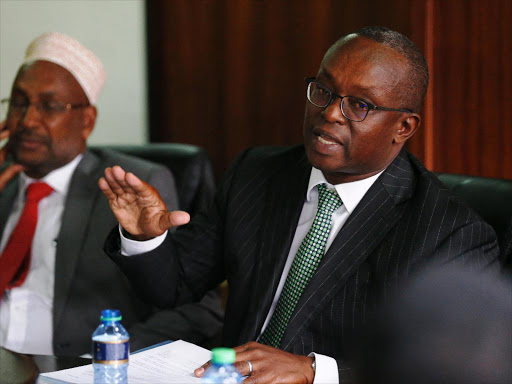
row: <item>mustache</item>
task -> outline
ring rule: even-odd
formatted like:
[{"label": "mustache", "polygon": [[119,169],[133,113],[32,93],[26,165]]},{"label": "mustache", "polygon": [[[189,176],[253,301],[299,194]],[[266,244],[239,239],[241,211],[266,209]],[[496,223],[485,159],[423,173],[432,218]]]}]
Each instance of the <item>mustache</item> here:
[{"label": "mustache", "polygon": [[51,140],[48,136],[42,135],[37,134],[30,130],[24,129],[22,128],[11,134],[9,138],[8,147],[12,147],[17,145],[20,141],[25,140],[30,140],[39,142],[48,146],[51,146]]}]

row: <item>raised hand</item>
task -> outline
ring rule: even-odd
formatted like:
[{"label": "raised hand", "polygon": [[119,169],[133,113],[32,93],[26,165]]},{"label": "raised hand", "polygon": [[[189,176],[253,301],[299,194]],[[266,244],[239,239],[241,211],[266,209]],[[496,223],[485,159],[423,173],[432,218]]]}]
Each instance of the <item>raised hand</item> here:
[{"label": "raised hand", "polygon": [[101,178],[98,183],[99,187],[108,199],[112,211],[123,228],[136,240],[146,240],[161,235],[169,228],[189,223],[190,217],[188,213],[181,211],[168,212],[165,204],[161,198],[157,190],[149,184],[144,182],[132,173],[126,172],[119,166],[105,169],[105,176]]},{"label": "raised hand", "polygon": [[[23,165],[16,164],[12,164],[0,173],[0,191],[2,191],[6,185],[10,180],[24,169]],[[6,124],[5,121],[0,122],[0,145],[9,137],[10,131],[6,130],[5,127]],[[5,160],[7,153],[7,147],[8,146],[4,145],[0,150],[0,168]]]}]

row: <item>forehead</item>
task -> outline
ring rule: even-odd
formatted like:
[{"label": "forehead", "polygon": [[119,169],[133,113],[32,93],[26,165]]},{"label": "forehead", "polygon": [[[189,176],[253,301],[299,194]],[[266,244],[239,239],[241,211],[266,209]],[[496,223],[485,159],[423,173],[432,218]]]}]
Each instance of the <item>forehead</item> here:
[{"label": "forehead", "polygon": [[392,90],[398,87],[406,75],[407,69],[407,63],[405,58],[397,52],[386,46],[369,39],[361,37],[352,37],[331,47],[325,55],[320,67],[318,76],[325,76],[330,80],[338,87],[342,88],[345,92],[358,89],[372,91],[385,90]]},{"label": "forehead", "polygon": [[72,100],[78,100],[87,99],[83,89],[75,78],[69,71],[57,64],[43,60],[23,65],[20,69],[13,85],[13,90],[22,91],[29,96],[35,96],[45,94],[59,96]]}]

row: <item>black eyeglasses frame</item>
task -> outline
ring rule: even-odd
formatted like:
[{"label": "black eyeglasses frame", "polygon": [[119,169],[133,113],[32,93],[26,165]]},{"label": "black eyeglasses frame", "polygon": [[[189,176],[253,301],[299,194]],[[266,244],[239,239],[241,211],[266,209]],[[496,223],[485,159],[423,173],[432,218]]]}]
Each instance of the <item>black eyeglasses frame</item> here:
[{"label": "black eyeglasses frame", "polygon": [[[329,102],[324,106],[319,106],[313,103],[308,96],[308,101],[314,105],[320,108],[325,108],[328,106],[337,98],[341,99],[340,108],[343,116],[349,120],[357,122],[361,122],[367,117],[370,110],[392,111],[408,113],[412,113],[414,111],[407,109],[398,108],[394,108],[379,106],[375,105],[361,98],[354,96],[349,95],[343,96],[333,92],[327,87],[323,84],[317,81],[316,82],[316,77],[306,77],[305,82],[309,88],[310,83],[315,83],[319,85],[329,92],[330,94]],[[343,98],[350,97],[361,100],[363,102],[369,107],[364,118],[360,120],[355,120],[350,118],[345,115],[345,113],[341,107],[343,104]]]},{"label": "black eyeglasses frame", "polygon": [[[91,106],[91,104],[77,104],[65,103],[67,104],[62,103],[63,108],[53,109],[47,110],[49,109],[42,108],[43,104],[40,102],[34,103],[30,102],[23,106],[24,107],[16,106],[14,107],[24,111],[25,112],[30,108],[28,107],[33,106],[39,111],[48,114],[57,113],[61,113],[76,109],[86,108]],[[1,100],[0,101],[0,105],[9,105],[6,109],[6,116],[8,116],[10,111],[13,107],[10,98],[6,98]]]}]

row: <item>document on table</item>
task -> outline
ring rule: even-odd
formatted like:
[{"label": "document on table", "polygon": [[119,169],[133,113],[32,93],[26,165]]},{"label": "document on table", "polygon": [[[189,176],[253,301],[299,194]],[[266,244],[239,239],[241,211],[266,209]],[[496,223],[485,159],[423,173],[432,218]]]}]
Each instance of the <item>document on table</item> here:
[{"label": "document on table", "polygon": [[[128,383],[132,384],[153,383],[151,384],[184,383],[200,383],[200,379],[194,376],[193,371],[211,358],[211,351],[193,344],[180,340],[174,342],[153,348],[148,349],[129,356],[128,379]],[[84,366],[48,373],[41,374],[38,378],[37,383],[41,384],[46,383],[62,383],[93,384],[94,377],[92,364]]]}]

